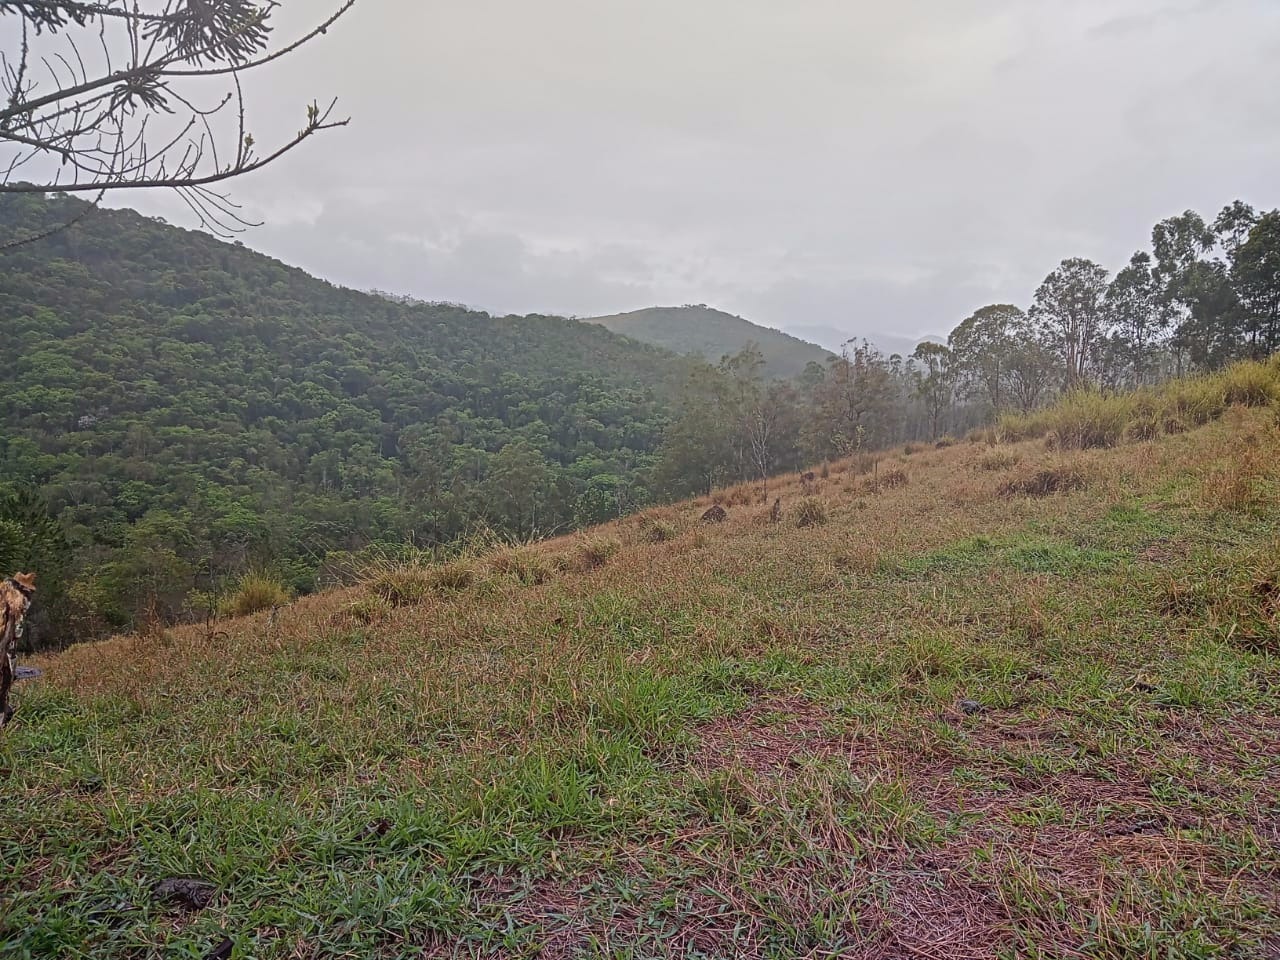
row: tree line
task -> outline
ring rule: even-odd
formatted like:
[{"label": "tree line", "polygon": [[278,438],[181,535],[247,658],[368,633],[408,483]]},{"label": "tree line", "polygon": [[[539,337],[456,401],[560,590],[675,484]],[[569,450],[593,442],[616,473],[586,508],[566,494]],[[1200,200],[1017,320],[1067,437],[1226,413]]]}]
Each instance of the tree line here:
[{"label": "tree line", "polygon": [[1044,279],[1027,308],[997,303],[978,309],[954,328],[945,343],[923,341],[910,356],[884,355],[868,342],[852,342],[825,367],[813,364],[795,382],[767,382],[762,373],[765,358],[753,347],[693,371],[678,401],[678,413],[660,448],[654,487],[667,496],[702,495],[718,485],[762,481],[772,472],[799,469],[826,459],[964,431],[1008,412],[1029,412],[1074,389],[1125,390],[1191,372],[1215,369],[1243,357],[1265,357],[1280,347],[1280,210],[1261,213],[1235,200],[1210,223],[1193,211],[1162,221],[1153,228],[1150,250],[1137,251],[1113,277],[1105,267],[1083,258],[1067,258]]}]

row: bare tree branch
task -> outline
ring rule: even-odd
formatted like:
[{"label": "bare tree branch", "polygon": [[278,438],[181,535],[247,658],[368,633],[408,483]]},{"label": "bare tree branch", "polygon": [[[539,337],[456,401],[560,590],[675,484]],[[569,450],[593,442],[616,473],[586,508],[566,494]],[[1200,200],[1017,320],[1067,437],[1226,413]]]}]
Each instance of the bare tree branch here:
[{"label": "bare tree branch", "polygon": [[[209,188],[270,165],[318,133],[347,125],[350,119],[333,119],[336,100],[322,110],[316,101],[307,106],[305,124],[263,156],[258,154],[247,124],[247,99],[242,77],[285,56],[322,35],[354,6],[356,0],[339,0],[332,14],[293,42],[268,51],[276,0],[142,0],[0,0],[0,23],[14,15],[22,21],[10,48],[0,47],[0,193],[65,192],[98,194],[127,189],[170,189],[177,192],[203,226],[223,236],[251,226],[227,196]],[[225,78],[226,89],[210,102],[205,89],[210,79]],[[17,178],[18,171],[28,167],[44,176]],[[90,63],[84,52],[99,49]]]}]

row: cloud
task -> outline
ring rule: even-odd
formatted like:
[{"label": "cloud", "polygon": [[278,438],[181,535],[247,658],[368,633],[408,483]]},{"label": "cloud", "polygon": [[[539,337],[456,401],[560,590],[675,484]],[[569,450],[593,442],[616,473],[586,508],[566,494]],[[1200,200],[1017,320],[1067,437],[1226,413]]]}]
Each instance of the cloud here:
[{"label": "cloud", "polygon": [[[1275,47],[1280,8],[1270,0],[1084,0],[1066,5],[1006,0],[912,0],[887,5],[829,0],[652,0],[644,5],[565,0],[516,5],[503,0],[364,2],[320,43],[274,65],[250,87],[254,135],[293,129],[304,102],[338,92],[354,124],[234,188],[251,213],[270,221],[245,242],[340,282],[472,303],[495,311],[553,311],[587,316],[659,303],[708,302],[775,326],[823,325],[904,333],[944,332],[983,302],[1027,302],[1039,281],[1065,256],[1090,256],[1115,268],[1145,241],[1155,220],[1192,206],[1210,213],[1236,197],[1274,207],[1274,163],[1280,147],[1280,62]],[[296,27],[316,13],[285,5]]]}]

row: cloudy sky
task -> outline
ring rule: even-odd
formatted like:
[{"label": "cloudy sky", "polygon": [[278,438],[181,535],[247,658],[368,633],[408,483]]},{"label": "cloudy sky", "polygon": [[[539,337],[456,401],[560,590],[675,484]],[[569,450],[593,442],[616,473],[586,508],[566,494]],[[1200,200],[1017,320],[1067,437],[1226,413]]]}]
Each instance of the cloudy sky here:
[{"label": "cloudy sky", "polygon": [[[1268,208],[1280,205],[1280,2],[1273,0],[533,0],[360,0],[353,12],[313,46],[255,75],[250,124],[260,144],[297,128],[305,101],[337,95],[354,122],[234,187],[234,196],[266,224],[244,238],[247,244],[337,282],[465,303],[496,312],[552,312],[584,316],[662,304],[703,302],[791,331],[943,333],[985,302],[1027,303],[1039,280],[1064,256],[1088,256],[1115,268],[1146,241],[1154,221],[1191,207],[1210,215],[1236,196]],[[317,15],[321,0],[290,0],[276,19],[282,40]],[[187,224],[168,199],[133,194],[127,203]]]}]

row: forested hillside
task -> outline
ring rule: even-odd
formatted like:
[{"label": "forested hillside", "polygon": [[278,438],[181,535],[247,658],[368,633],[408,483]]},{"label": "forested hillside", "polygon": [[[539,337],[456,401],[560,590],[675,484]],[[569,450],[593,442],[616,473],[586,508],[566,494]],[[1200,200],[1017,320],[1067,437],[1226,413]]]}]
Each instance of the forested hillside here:
[{"label": "forested hillside", "polygon": [[[798,375],[784,380],[767,344],[732,340],[713,324],[698,335],[721,345],[705,364],[586,323],[553,317],[505,317],[338,288],[252,251],[126,212],[99,212],[73,228],[0,254],[0,331],[8,351],[8,382],[0,406],[0,567],[40,570],[42,609],[64,640],[140,623],[201,616],[223,589],[256,572],[287,595],[380,554],[452,548],[480,537],[528,540],[612,519],[636,508],[912,441],[958,435],[1008,412],[1028,413],[1070,392],[1122,390],[1272,352],[1280,345],[1280,212],[1259,213],[1237,201],[1210,223],[1191,211],[1156,225],[1151,244],[1114,275],[1089,259],[1066,259],[1043,281],[1027,311],[1008,303],[982,307],[953,329],[947,344],[923,343],[910,357],[886,356],[867,343],[847,345],[843,356],[785,367]],[[0,239],[68,219],[79,200],[25,196],[0,202]]]},{"label": "forested hillside", "polygon": [[[648,497],[641,480],[659,445],[667,418],[664,398],[683,380],[689,364],[663,352],[591,326],[553,317],[498,318],[452,306],[406,305],[332,286],[262,255],[125,211],[102,211],[52,238],[0,254],[0,333],[6,348],[6,388],[0,396],[0,495],[35,488],[74,549],[77,610],[110,626],[127,624],[145,604],[176,615],[194,586],[205,589],[250,567],[270,565],[296,588],[307,589],[327,555],[376,543],[430,545],[450,542],[482,522],[520,537],[604,518]],[[33,196],[0,200],[0,238],[52,222],[77,200]],[[26,493],[7,510],[0,538],[6,569],[26,560],[34,505]],[[41,569],[50,585],[59,580],[46,556]]]},{"label": "forested hillside", "polygon": [[757,325],[739,317],[701,305],[690,305],[682,307],[657,307],[609,316],[592,318],[585,322],[601,325],[615,332],[682,354],[699,354],[712,364],[729,355],[736,354],[753,343],[758,347],[764,362],[763,373],[769,377],[786,379],[800,376],[811,362],[823,367],[832,355],[830,351],[777,330]]}]

